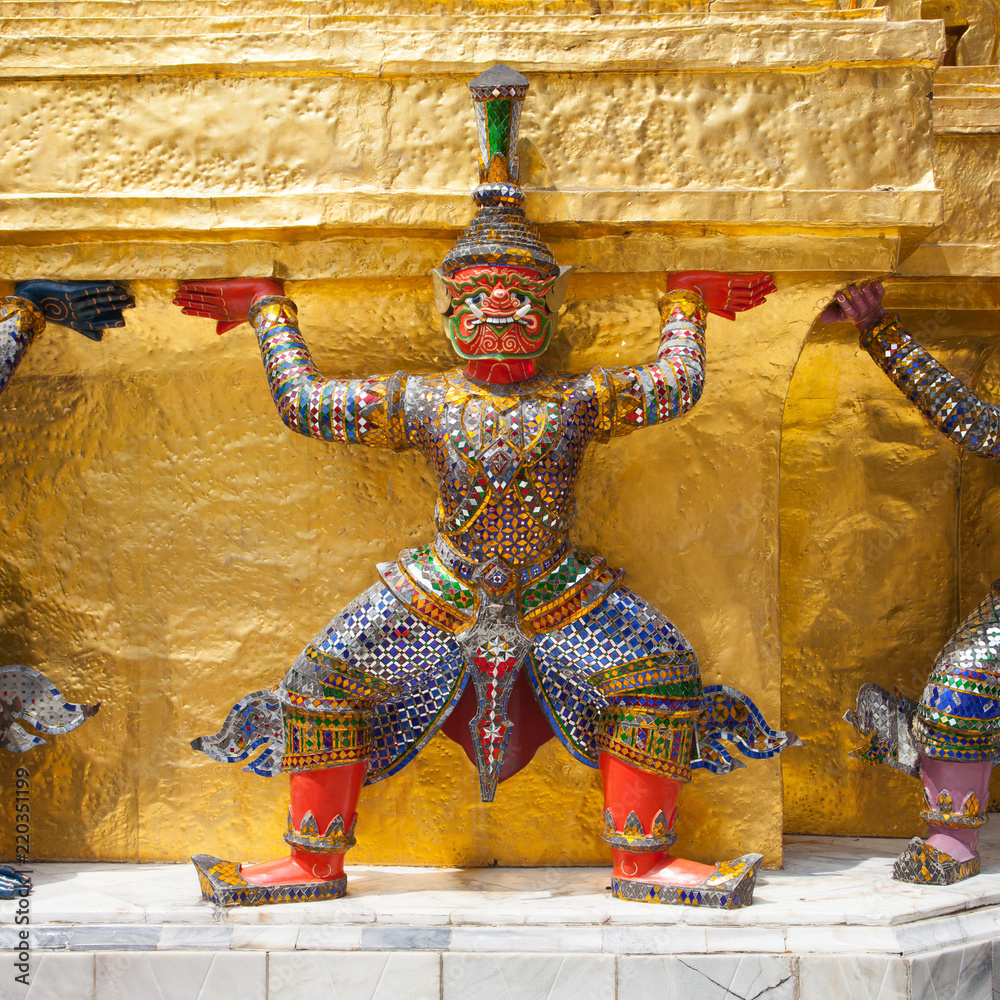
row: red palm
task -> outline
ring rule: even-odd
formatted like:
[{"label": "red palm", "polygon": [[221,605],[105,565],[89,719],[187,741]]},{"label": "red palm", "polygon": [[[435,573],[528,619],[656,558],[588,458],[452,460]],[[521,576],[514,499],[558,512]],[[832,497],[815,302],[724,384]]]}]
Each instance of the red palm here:
[{"label": "red palm", "polygon": [[175,293],[173,304],[179,306],[184,314],[217,320],[216,333],[222,334],[246,321],[251,307],[256,300],[268,296],[284,294],[283,282],[277,280],[262,278],[183,281]]},{"label": "red palm", "polygon": [[751,309],[763,303],[768,295],[777,289],[772,276],[766,272],[738,273],[734,274],[712,271],[685,271],[672,273],[668,279],[668,290],[687,290],[694,291],[701,295],[711,313],[733,320],[736,313]]}]

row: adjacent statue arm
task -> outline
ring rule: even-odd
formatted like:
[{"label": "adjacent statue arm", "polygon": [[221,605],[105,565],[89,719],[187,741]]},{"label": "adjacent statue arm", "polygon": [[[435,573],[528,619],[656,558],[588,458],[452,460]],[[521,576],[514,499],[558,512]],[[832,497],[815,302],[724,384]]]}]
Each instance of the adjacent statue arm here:
[{"label": "adjacent statue arm", "polygon": [[188,314],[216,318],[220,333],[247,320],[256,332],[271,394],[281,419],[290,429],[313,438],[401,450],[407,447],[402,403],[407,377],[401,373],[350,380],[322,377],[299,330],[296,303],[284,296],[282,283],[264,279],[182,283],[174,300]]},{"label": "adjacent statue arm", "polygon": [[599,410],[597,438],[606,440],[683,415],[698,402],[704,383],[705,353],[705,331],[708,311],[732,320],[736,312],[744,311],[762,303],[775,286],[769,274],[731,275],[715,272],[677,272],[669,277],[667,291],[659,299],[661,330],[657,360],[649,364],[610,369],[595,369],[590,373],[596,385]]},{"label": "adjacent statue arm", "polygon": [[122,284],[105,282],[33,280],[16,284],[14,296],[0,299],[0,394],[5,387],[36,335],[44,329],[46,320],[74,329],[90,339],[100,341],[106,328],[124,326],[123,310],[135,306],[134,300]]},{"label": "adjacent statue arm", "polygon": [[934,425],[954,442],[971,453],[1000,460],[1000,407],[983,400],[941,364],[906,331],[895,314],[885,312],[880,305],[884,291],[879,281],[866,285],[850,286],[839,293],[834,302],[823,314],[824,321],[850,320],[859,328],[861,345],[898,388]]},{"label": "adjacent statue arm", "polygon": [[0,299],[0,392],[1,394],[36,335],[44,329],[45,319],[40,309],[30,300],[17,296]]}]

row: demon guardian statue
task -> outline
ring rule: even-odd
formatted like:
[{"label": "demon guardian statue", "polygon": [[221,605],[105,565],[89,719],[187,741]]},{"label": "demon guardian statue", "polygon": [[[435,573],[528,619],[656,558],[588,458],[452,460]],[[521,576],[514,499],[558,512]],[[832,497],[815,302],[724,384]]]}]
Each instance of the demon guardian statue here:
[{"label": "demon guardian statue", "polygon": [[759,304],[774,287],[768,275],[731,276],[710,272],[674,273],[660,302],[662,333],[657,359],[647,364],[568,375],[540,371],[537,364],[552,336],[569,277],[523,214],[516,155],[518,124],[529,81],[508,67],[496,66],[470,84],[479,133],[480,169],[475,218],[434,274],[435,297],[450,342],[465,366],[431,376],[391,375],[342,380],[321,377],[299,332],[295,307],[279,282],[264,280],[186,282],[174,299],[187,313],[217,319],[220,331],[248,319],[256,332],[275,405],[289,428],[317,439],[423,453],[435,471],[439,492],[434,540],[378,567],[380,580],[341,611],[302,651],[276,690],[252,693],[234,707],[219,734],[194,740],[194,746],[220,762],[253,759],[246,767],[262,775],[290,772],[289,857],[248,867],[204,855],[195,856],[204,898],[226,905],[332,898],[345,893],[344,854],[353,845],[357,800],[362,784],[381,780],[403,769],[440,728],[462,744],[476,766],[484,802],[553,734],[580,763],[601,769],[605,795],[604,834],[614,857],[613,893],[630,900],[730,907],[751,902],[760,854],[711,867],[671,855],[678,791],[697,766],[722,774],[737,766],[719,739],[731,739],[748,757],[770,758],[796,738],[770,730],[749,698],[726,686],[703,687],[695,653],[678,629],[658,610],[622,586],[622,572],[570,544],[575,484],[586,447],[684,415],[702,392],[707,310],[729,317]]}]

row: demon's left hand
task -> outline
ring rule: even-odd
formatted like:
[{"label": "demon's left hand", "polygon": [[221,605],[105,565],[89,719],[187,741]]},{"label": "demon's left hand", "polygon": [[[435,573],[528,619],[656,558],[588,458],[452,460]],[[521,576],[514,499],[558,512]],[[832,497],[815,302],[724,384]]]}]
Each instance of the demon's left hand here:
[{"label": "demon's left hand", "polygon": [[135,301],[124,285],[113,282],[30,280],[15,285],[15,294],[32,302],[41,310],[48,321],[70,328],[95,341],[101,341],[105,329],[125,326],[123,310],[135,307]]},{"label": "demon's left hand", "polygon": [[772,276],[766,272],[728,274],[714,271],[683,271],[670,274],[667,283],[668,290],[687,290],[696,292],[704,299],[709,312],[731,320],[735,319],[735,313],[751,309],[763,303],[768,295],[777,289]]}]

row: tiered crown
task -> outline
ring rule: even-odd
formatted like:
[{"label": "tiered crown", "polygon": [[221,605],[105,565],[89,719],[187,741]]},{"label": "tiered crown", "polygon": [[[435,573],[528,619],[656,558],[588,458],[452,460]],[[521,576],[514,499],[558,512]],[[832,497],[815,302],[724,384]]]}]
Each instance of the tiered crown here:
[{"label": "tiered crown", "polygon": [[501,265],[531,267],[546,275],[554,275],[560,272],[551,251],[541,240],[536,230],[527,219],[521,207],[525,195],[517,183],[519,170],[517,144],[521,112],[529,86],[529,79],[509,67],[498,63],[469,83],[477,124],[479,147],[479,184],[472,194],[477,207],[476,216],[445,258],[441,269],[447,274],[471,265]]}]

